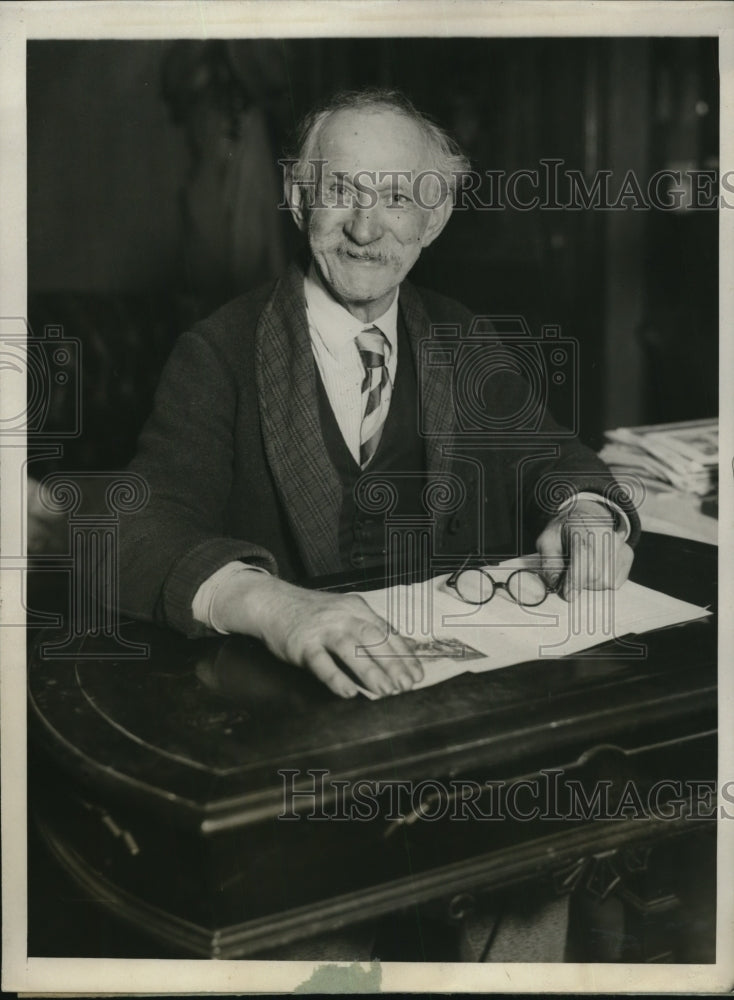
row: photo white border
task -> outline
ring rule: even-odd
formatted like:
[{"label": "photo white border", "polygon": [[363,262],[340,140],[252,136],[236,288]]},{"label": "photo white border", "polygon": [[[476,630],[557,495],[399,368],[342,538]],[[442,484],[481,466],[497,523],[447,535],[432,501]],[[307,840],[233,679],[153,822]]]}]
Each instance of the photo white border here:
[{"label": "photo white border", "polygon": [[[421,36],[470,37],[718,35],[721,80],[721,173],[734,167],[734,5],[728,2],[554,2],[505,3],[492,0],[325,0],[154,0],[150,2],[10,2],[0,5],[0,191],[2,215],[0,230],[0,317],[26,316],[26,200],[25,45],[26,39],[256,37]],[[290,992],[310,978],[314,963],[261,961],[26,959],[25,674],[24,629],[12,625],[22,614],[21,573],[4,574],[0,608],[2,747],[3,989],[37,993],[97,993]],[[708,966],[524,964],[380,964],[382,992],[726,992],[734,989],[734,823],[720,820],[718,844],[717,964]],[[724,667],[732,661],[734,510],[734,381],[734,317],[734,210],[720,212],[720,330],[729,332],[720,338],[720,589],[719,644],[720,784],[734,776],[734,675]],[[0,551],[13,551],[21,531],[20,499],[15,488],[25,456],[24,449],[3,447],[0,456]],[[0,415],[22,412],[23,399],[0,394]]]}]

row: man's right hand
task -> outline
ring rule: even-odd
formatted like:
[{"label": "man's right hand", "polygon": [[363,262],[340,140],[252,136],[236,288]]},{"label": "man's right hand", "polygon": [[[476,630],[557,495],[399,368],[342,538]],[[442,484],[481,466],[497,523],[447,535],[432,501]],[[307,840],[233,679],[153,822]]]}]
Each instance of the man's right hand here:
[{"label": "man's right hand", "polygon": [[248,571],[237,575],[217,592],[213,610],[218,624],[227,631],[250,635],[261,639],[276,656],[289,663],[309,669],[336,694],[346,698],[355,696],[359,689],[338,664],[346,665],[363,686],[378,695],[399,693],[408,690],[424,676],[421,664],[413,652],[409,641],[399,635],[356,594],[340,595],[302,589],[273,576]]}]

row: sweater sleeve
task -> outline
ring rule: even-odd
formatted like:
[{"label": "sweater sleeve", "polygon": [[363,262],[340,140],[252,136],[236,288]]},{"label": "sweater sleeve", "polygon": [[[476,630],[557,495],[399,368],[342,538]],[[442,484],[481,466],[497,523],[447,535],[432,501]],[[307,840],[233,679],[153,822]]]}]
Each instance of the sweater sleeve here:
[{"label": "sweater sleeve", "polygon": [[[593,450],[582,443],[577,436],[558,424],[551,413],[546,410],[542,415],[534,441],[555,453],[543,458],[524,461],[521,451],[517,455],[522,472],[518,486],[521,491],[523,517],[527,530],[536,537],[546,525],[570,499],[581,494],[596,494],[606,504],[623,512],[629,524],[628,543],[634,547],[640,535],[640,521],[634,505],[608,468]],[[497,419],[521,412],[524,402],[528,397],[528,385],[521,375],[512,372],[503,372],[501,387],[492,402],[493,418]],[[533,435],[523,434],[520,439],[529,440]]]},{"label": "sweater sleeve", "polygon": [[119,564],[119,613],[164,624],[192,636],[209,634],[205,625],[194,620],[191,607],[200,585],[225,564],[239,559],[277,573],[274,557],[262,547],[226,535],[223,529],[225,508],[231,487],[233,460],[233,436],[238,393],[230,367],[207,337],[197,330],[181,335],[163,372],[156,395],[153,412],[142,433],[137,454],[129,468],[145,479],[151,497],[143,510],[121,517]]}]

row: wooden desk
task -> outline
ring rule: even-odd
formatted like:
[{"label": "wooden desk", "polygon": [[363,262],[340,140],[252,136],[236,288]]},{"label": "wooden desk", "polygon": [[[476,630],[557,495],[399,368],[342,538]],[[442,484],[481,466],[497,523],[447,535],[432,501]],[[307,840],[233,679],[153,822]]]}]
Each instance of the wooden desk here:
[{"label": "wooden desk", "polygon": [[[340,701],[309,675],[274,660],[257,642],[240,637],[193,641],[136,622],[124,625],[125,636],[150,643],[149,659],[114,660],[114,651],[103,639],[81,639],[78,650],[92,659],[45,660],[35,652],[29,672],[33,821],[47,847],[88,896],[182,954],[231,958],[256,955],[265,949],[418,905],[447,920],[458,920],[484,892],[541,878],[563,893],[582,883],[600,894],[623,890],[643,915],[650,904],[645,886],[649,847],[712,824],[704,786],[699,786],[697,815],[674,818],[581,818],[568,815],[567,782],[577,779],[588,795],[601,786],[613,806],[629,780],[644,798],[657,781],[716,781],[716,626],[714,617],[638,637],[647,646],[644,658],[629,657],[620,646],[597,647],[587,656],[532,662],[486,674],[461,676],[436,687],[376,701]],[[713,546],[648,534],[640,542],[632,578],[677,596],[715,607],[717,556]],[[517,804],[526,813],[551,780],[561,781],[554,818],[547,800],[534,820],[518,821],[496,802],[497,783],[530,780]],[[498,819],[458,818],[457,799],[450,800],[444,817],[429,821],[411,807],[439,812],[442,786],[456,792],[458,780],[483,786],[476,807]],[[357,780],[412,783],[407,793],[385,783],[377,797],[377,815],[365,822],[354,819]],[[324,773],[324,794],[290,800],[298,819],[284,820],[284,787],[312,790],[316,771]],[[542,774],[556,768],[559,779]]]}]

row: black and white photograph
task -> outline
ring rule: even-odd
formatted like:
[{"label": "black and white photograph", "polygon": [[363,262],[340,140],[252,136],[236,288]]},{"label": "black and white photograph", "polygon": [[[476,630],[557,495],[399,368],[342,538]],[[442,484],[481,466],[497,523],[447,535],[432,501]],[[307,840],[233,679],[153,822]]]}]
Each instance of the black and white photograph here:
[{"label": "black and white photograph", "polygon": [[732,437],[731,373],[734,17],[728,3],[312,2],[6,4],[0,16],[3,107],[0,299],[4,989],[39,992],[590,992],[726,992],[732,988],[734,769],[731,765]]}]

